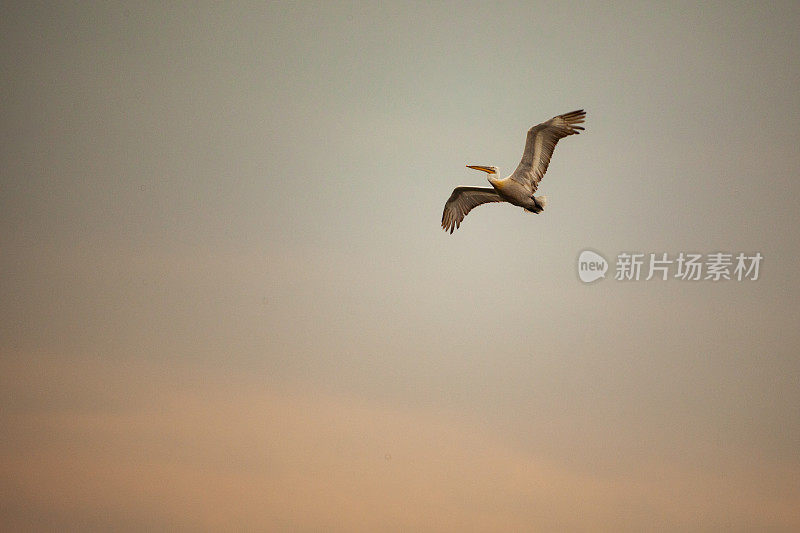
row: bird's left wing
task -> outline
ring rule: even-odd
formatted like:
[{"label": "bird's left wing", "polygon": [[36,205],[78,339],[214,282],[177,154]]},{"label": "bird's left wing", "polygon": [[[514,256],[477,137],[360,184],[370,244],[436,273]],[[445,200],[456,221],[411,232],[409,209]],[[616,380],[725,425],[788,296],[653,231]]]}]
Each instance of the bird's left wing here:
[{"label": "bird's left wing", "polygon": [[557,116],[533,127],[527,133],[526,143],[522,159],[517,168],[510,178],[529,187],[531,194],[535,192],[547,169],[556,145],[561,138],[578,133],[584,129],[580,124],[584,122],[586,114],[584,110],[579,110]]},{"label": "bird's left wing", "polygon": [[459,227],[465,216],[475,207],[482,204],[492,202],[501,202],[505,200],[492,188],[474,187],[456,187],[445,205],[442,218],[442,228],[446,231],[452,232]]}]

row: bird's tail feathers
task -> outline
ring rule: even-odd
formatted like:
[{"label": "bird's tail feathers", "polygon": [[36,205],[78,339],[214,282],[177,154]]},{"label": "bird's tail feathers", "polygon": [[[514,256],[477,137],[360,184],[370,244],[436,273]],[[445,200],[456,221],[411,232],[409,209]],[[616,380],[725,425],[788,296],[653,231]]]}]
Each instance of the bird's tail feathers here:
[{"label": "bird's tail feathers", "polygon": [[525,211],[538,214],[543,212],[545,206],[547,202],[546,196],[533,196],[534,204],[530,207],[525,207]]}]

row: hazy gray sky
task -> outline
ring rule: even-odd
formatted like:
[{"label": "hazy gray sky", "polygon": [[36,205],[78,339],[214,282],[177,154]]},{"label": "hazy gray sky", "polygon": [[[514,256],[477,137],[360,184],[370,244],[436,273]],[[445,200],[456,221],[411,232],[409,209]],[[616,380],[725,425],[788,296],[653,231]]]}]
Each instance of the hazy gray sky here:
[{"label": "hazy gray sky", "polygon": [[[575,3],[184,3],[51,5],[20,2],[1,8],[0,369],[1,373],[0,520],[12,529],[511,530],[800,530],[800,285],[797,199],[800,195],[800,9],[796,3]],[[453,236],[439,228],[442,206],[455,185],[487,185],[466,163],[516,167],[529,126],[578,107],[588,110],[586,133],[560,142],[540,190],[550,201],[540,217],[503,204],[477,208]],[[614,259],[619,252],[760,252],[764,257],[758,281],[602,281],[584,286],[576,275],[576,257],[587,247]]]}]

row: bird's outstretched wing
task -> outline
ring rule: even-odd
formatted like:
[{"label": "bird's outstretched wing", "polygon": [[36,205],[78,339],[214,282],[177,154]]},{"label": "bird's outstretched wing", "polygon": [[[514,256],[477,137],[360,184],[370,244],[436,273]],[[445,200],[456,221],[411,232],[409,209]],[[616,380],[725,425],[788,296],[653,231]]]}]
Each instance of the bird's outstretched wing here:
[{"label": "bird's outstretched wing", "polygon": [[475,207],[482,204],[492,202],[501,202],[505,200],[492,188],[476,187],[456,187],[445,205],[442,218],[442,228],[446,231],[452,232],[459,227],[465,216]]},{"label": "bird's outstretched wing", "polygon": [[586,114],[584,110],[579,110],[557,116],[531,128],[528,132],[522,160],[510,178],[529,187],[531,194],[536,191],[538,185],[546,171],[557,143],[561,138],[571,135],[580,133],[584,128],[578,125],[584,122]]}]

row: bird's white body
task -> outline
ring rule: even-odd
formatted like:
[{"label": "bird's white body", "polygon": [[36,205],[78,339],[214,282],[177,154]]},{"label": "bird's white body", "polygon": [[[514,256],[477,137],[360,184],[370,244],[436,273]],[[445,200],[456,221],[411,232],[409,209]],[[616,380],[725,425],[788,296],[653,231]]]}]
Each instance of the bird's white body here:
[{"label": "bird's white body", "polygon": [[533,195],[528,187],[512,179],[512,176],[502,179],[495,179],[489,176],[488,180],[496,192],[501,196],[504,201],[523,208],[528,211],[539,213],[543,210],[546,202],[546,197],[542,196],[537,197]]},{"label": "bird's white body", "polygon": [[504,179],[496,179],[497,168],[492,166],[467,165],[470,168],[486,172],[492,188],[480,187],[456,187],[445,205],[442,220],[442,227],[451,233],[457,228],[471,209],[484,203],[495,202],[507,202],[537,214],[542,212],[546,204],[546,196],[533,196],[546,170],[558,140],[566,136],[580,133],[584,128],[577,124],[584,123],[585,113],[582,109],[573,112],[560,115],[529,129],[522,159],[513,173]]}]

